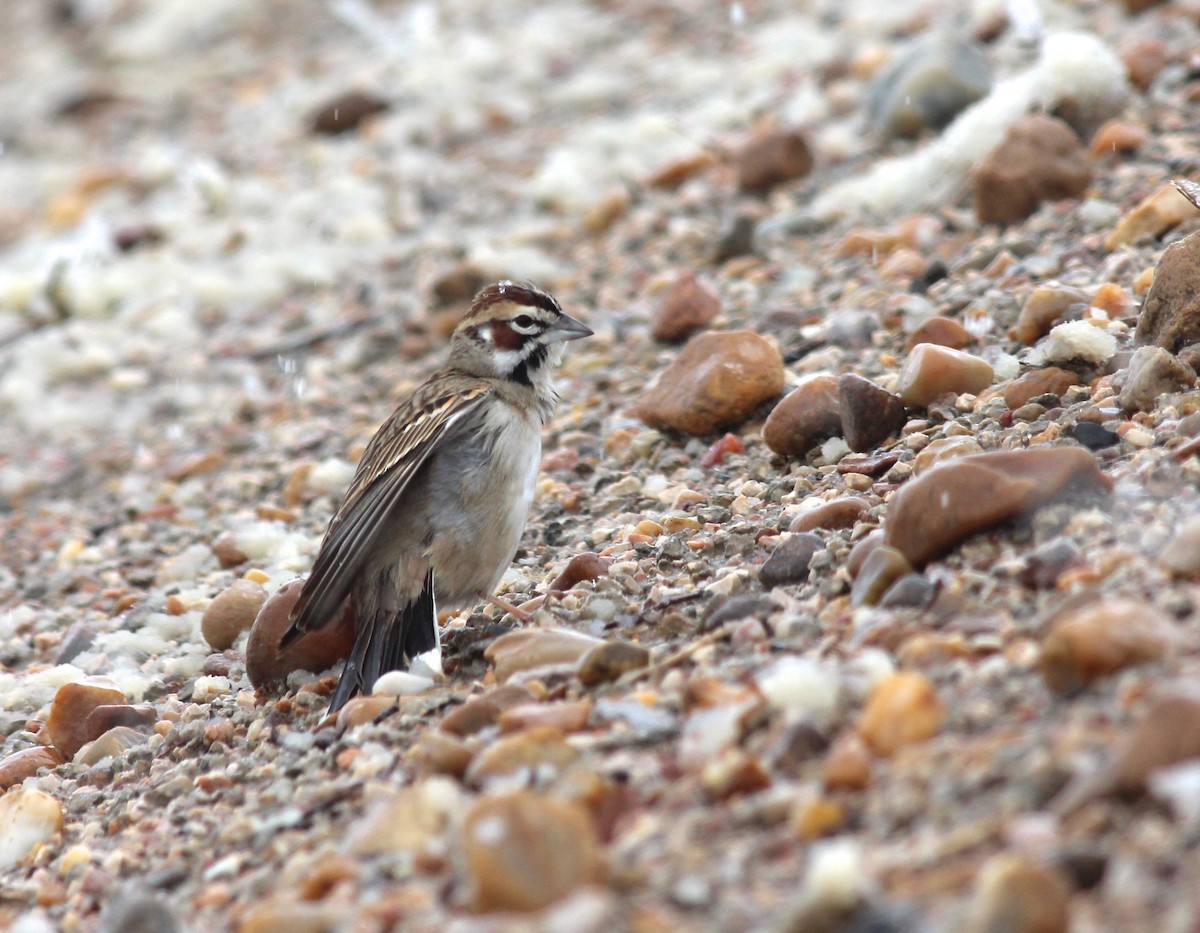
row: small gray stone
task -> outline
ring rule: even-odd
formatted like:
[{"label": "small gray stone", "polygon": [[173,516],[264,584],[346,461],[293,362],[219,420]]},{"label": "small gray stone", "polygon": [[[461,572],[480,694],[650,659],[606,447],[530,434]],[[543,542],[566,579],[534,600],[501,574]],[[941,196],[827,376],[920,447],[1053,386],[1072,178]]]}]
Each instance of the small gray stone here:
[{"label": "small gray stone", "polygon": [[989,59],[978,45],[945,35],[931,35],[914,43],[880,72],[873,82],[868,100],[868,122],[873,132],[885,137],[912,137],[927,129],[940,129],[946,126],[965,108],[988,92],[992,79]]},{"label": "small gray stone", "polygon": [[809,565],[814,555],[824,549],[824,544],[820,537],[811,533],[796,534],[778,546],[761,568],[759,578],[764,587],[768,588],[806,581],[809,575]]},{"label": "small gray stone", "polygon": [[1142,346],[1135,351],[1129,363],[1119,398],[1121,404],[1126,410],[1152,412],[1161,396],[1193,387],[1196,382],[1196,373],[1166,350],[1157,346]]},{"label": "small gray stone", "polygon": [[861,452],[872,450],[890,436],[899,434],[906,421],[906,406],[900,397],[889,392],[867,379],[853,374],[843,374],[838,380],[839,409],[843,435],[851,450]]}]

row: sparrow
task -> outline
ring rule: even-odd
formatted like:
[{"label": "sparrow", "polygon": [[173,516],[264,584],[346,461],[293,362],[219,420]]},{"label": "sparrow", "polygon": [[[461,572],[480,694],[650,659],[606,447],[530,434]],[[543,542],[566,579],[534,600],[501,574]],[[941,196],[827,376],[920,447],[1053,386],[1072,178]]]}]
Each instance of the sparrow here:
[{"label": "sparrow", "polygon": [[358,692],[368,693],[383,672],[406,668],[413,657],[438,646],[437,607],[461,607],[489,598],[514,557],[532,502],[541,451],[541,430],[559,398],[550,383],[567,342],[592,335],[592,330],[564,312],[552,296],[529,283],[502,281],[481,290],[451,336],[447,363],[404,399],[368,443],[346,495],[331,520],[280,643],[280,652],[302,635],[331,623],[348,597],[356,613],[355,641],[330,702],[333,713]]}]

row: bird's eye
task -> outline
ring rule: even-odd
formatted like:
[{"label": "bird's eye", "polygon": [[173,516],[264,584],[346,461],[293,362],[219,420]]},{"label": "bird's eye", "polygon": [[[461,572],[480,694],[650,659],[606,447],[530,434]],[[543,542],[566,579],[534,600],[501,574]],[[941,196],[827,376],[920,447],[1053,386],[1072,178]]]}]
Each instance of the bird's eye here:
[{"label": "bird's eye", "polygon": [[534,329],[534,321],[530,315],[522,314],[512,320],[512,325],[522,331],[528,331]]}]

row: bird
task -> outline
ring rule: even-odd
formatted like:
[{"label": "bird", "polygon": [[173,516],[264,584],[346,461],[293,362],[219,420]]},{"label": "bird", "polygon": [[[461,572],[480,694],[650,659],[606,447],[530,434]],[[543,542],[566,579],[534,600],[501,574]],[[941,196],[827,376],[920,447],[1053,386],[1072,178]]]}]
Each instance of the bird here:
[{"label": "bird", "polygon": [[369,693],[383,672],[406,669],[413,658],[438,646],[437,608],[463,607],[489,598],[513,558],[527,522],[541,456],[541,431],[559,399],[551,383],[567,342],[593,335],[592,329],[564,312],[556,299],[532,283],[503,280],[480,290],[451,336],[446,364],[403,400],[369,441],[345,496],[329,524],[278,647],[281,652],[301,636],[333,622],[349,597],[357,618],[353,645],[330,701],[331,714],[358,693]]}]

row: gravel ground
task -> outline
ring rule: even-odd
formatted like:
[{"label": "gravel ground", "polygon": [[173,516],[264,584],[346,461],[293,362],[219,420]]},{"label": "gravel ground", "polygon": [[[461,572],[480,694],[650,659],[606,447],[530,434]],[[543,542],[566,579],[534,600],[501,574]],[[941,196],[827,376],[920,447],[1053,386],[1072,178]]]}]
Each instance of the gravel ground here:
[{"label": "gravel ground", "polygon": [[[459,931],[1194,931],[1200,921],[1200,612],[1200,517],[1195,335],[1151,355],[1138,313],[1164,248],[1200,229],[1200,213],[1169,192],[1136,213],[1164,184],[1198,173],[1200,7],[1193,3],[998,4],[510,2],[6,0],[0,21],[0,541],[0,923],[16,930]],[[440,365],[447,333],[477,285],[501,277],[535,279],[597,332],[570,348],[527,535],[500,592],[535,615],[527,627],[491,607],[447,619],[437,682],[412,677],[322,723],[334,674],[295,671],[281,688],[256,690],[246,673],[247,634],[261,599],[306,570],[363,446],[398,396]],[[948,130],[900,138],[867,119],[883,68],[924,35],[978,39],[994,91]],[[1058,113],[1082,138],[1083,184],[1006,224],[984,223],[987,193],[969,173],[1029,108]],[[876,417],[898,395],[899,421],[850,453],[849,414]],[[690,371],[675,339],[697,329],[720,332]],[[871,401],[837,408],[846,373],[866,377]],[[704,365],[736,373],[702,412]],[[674,415],[645,390],[657,377],[683,401]],[[1185,330],[1197,309],[1165,298],[1163,314]],[[210,608],[238,579],[251,607]],[[944,74],[914,85],[913,97],[944,100]],[[1014,395],[1027,373],[1058,382]],[[971,354],[915,352],[918,339]]]}]

